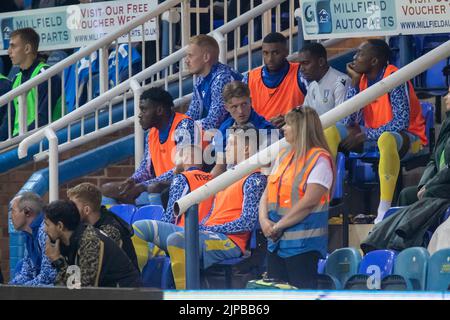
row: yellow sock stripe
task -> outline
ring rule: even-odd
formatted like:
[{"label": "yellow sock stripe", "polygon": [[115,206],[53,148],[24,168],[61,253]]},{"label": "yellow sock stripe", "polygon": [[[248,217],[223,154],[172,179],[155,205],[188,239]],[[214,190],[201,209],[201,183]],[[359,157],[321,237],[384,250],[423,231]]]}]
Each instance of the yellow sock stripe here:
[{"label": "yellow sock stripe", "polygon": [[185,258],[185,250],[174,246],[168,246],[168,250],[171,262],[172,271],[176,288],[176,289],[181,290],[186,289],[186,281]]},{"label": "yellow sock stripe", "polygon": [[141,271],[146,264],[149,258],[148,245],[148,243],[135,235],[131,238],[135,250],[138,261],[138,267],[139,267]]},{"label": "yellow sock stripe", "polygon": [[227,239],[225,240],[206,240],[205,243],[206,247],[206,251],[210,251],[215,250],[225,251],[230,250],[236,248],[236,246],[231,240]]}]

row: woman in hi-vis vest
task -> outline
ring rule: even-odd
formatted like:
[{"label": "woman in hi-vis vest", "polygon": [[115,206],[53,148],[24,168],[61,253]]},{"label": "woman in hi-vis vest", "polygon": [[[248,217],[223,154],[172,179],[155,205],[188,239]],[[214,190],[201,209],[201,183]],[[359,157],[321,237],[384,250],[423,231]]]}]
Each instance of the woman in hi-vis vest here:
[{"label": "woman in hi-vis vest", "polygon": [[327,250],[328,207],[334,178],[334,166],[319,117],[314,109],[304,106],[293,110],[287,114],[285,118],[286,124],[283,128],[285,137],[290,146],[281,150],[271,174],[268,179],[267,187],[260,201],[259,220],[263,233],[268,239],[268,278],[285,281],[296,287],[304,289],[313,289],[317,287],[317,265],[319,259],[326,256]]}]

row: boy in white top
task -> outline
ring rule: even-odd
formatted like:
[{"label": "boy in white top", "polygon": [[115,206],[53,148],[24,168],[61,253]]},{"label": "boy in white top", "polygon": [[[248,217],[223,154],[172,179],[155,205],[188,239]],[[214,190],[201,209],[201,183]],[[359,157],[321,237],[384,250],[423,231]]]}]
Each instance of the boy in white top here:
[{"label": "boy in white top", "polygon": [[336,70],[328,65],[326,49],[319,43],[308,43],[299,52],[300,71],[309,84],[304,102],[304,106],[309,106],[315,109],[320,116],[345,101],[347,90],[350,84],[350,79],[347,75]]}]

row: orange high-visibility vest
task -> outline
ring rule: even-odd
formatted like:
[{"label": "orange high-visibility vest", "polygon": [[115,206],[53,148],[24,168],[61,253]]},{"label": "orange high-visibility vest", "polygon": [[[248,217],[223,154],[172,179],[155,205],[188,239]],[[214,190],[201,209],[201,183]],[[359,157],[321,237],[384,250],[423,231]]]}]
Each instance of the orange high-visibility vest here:
[{"label": "orange high-visibility vest", "polygon": [[[210,226],[224,224],[238,219],[241,215],[243,207],[244,194],[243,193],[243,186],[248,176],[246,176],[228,187],[224,190],[217,193],[215,197],[213,210],[208,220],[206,221],[205,226]],[[241,250],[244,254],[247,242],[250,236],[250,232],[241,232],[243,233],[231,234],[227,234],[227,237],[231,239]]]},{"label": "orange high-visibility vest", "polygon": [[175,155],[176,145],[174,137],[176,128],[181,121],[189,117],[183,114],[179,113],[175,113],[175,114],[169,133],[167,140],[161,144],[159,138],[159,130],[155,128],[151,129],[148,135],[148,146],[152,163],[156,177],[174,168],[175,164],[173,161],[174,155]]},{"label": "orange high-visibility vest", "polygon": [[[190,171],[186,171],[181,173],[186,179],[188,183],[190,191],[191,192],[202,186],[212,179],[212,175],[203,171],[199,170],[194,170]],[[212,206],[213,201],[214,197],[211,197],[199,203],[198,210],[198,218],[199,224],[207,216]],[[184,227],[185,223],[185,217],[183,213],[180,220],[177,223],[178,226]]]},{"label": "orange high-visibility vest", "polygon": [[248,75],[248,84],[250,91],[253,109],[259,114],[268,120],[280,115],[284,115],[294,108],[303,104],[305,97],[299,86],[297,77],[300,66],[298,63],[289,63],[289,71],[278,87],[270,88],[265,85],[262,78],[262,67],[260,67],[250,71]]},{"label": "orange high-visibility vest", "polygon": [[[282,217],[288,213],[290,209],[304,197],[306,189],[307,180],[319,157],[325,157],[331,161],[331,156],[327,151],[321,148],[313,148],[307,152],[305,157],[296,160],[294,152],[286,149],[282,150],[279,160],[279,165],[273,173],[269,176],[267,185],[268,207],[269,219],[277,223]],[[330,199],[330,191],[321,198],[320,203],[306,218],[293,226],[286,229],[278,242],[268,241],[268,250],[272,252],[276,250],[278,255],[284,258],[296,255],[310,251],[318,251],[325,257],[327,250],[328,207]]]},{"label": "orange high-visibility vest", "polygon": [[[364,123],[367,127],[376,129],[390,122],[393,118],[393,111],[389,95],[389,93],[387,93],[363,108]],[[407,81],[410,110],[410,122],[407,130],[411,133],[419,137],[424,146],[428,143],[425,131],[425,121],[422,112],[420,102],[416,95],[413,87],[410,81]],[[364,73],[359,84],[360,92],[368,88],[368,81],[367,77]],[[399,69],[393,65],[388,65],[382,78],[384,79]]]}]

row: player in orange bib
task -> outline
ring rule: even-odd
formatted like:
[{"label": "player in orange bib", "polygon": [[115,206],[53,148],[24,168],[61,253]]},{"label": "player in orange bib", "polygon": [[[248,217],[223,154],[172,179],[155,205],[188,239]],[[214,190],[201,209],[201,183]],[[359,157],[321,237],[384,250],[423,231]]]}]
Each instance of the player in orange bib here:
[{"label": "player in orange bib", "polygon": [[[266,184],[266,177],[258,172],[254,172],[231,185],[216,194],[212,208],[207,215],[199,225],[200,255],[202,263],[201,267],[205,269],[214,264],[225,259],[239,257],[245,252],[251,231],[255,228],[258,214],[258,204]],[[167,222],[148,220],[143,220],[133,224],[136,235],[146,241],[153,243],[169,254],[176,287],[178,289],[185,289],[185,237],[184,228]],[[226,158],[228,165],[236,164],[250,157],[258,149],[252,150],[252,146],[257,146],[259,142],[249,139],[249,130],[255,131],[253,136],[257,138],[256,129],[248,127],[237,127],[235,132],[229,136],[226,151]]]},{"label": "player in orange bib", "polygon": [[[345,151],[379,151],[380,158],[378,169],[380,180],[380,199],[377,216],[375,223],[380,222],[391,205],[400,168],[400,160],[418,153],[428,142],[425,133],[425,122],[421,109],[420,103],[414,91],[412,84],[408,81],[376,99],[358,112],[344,119],[344,125],[338,124],[325,130],[327,140],[333,155],[335,156],[339,145]],[[348,64],[347,71],[352,80],[351,86],[347,94],[348,99],[396,72],[397,68],[389,63],[390,49],[384,40],[377,39],[370,39],[360,45],[352,63]]]},{"label": "player in orange bib", "polygon": [[145,146],[145,151],[143,159],[139,167],[134,174],[123,182],[109,183],[102,186],[102,194],[110,199],[104,199],[103,204],[114,204],[118,202],[140,205],[149,204],[149,193],[157,193],[162,191],[161,184],[167,188],[169,187],[174,175],[175,157],[178,146],[194,143],[195,137],[195,124],[193,120],[187,116],[173,111],[173,100],[171,94],[162,89],[154,87],[149,89],[142,94],[140,104],[139,122],[144,130],[149,130],[148,136]]},{"label": "player in orange bib", "polygon": [[294,108],[303,105],[304,100],[307,90],[306,88],[307,84],[301,75],[300,70],[300,64],[286,61],[289,53],[285,37],[280,33],[275,32],[267,35],[263,40],[262,49],[264,66],[252,70],[245,76],[243,81],[247,83],[250,89],[252,104],[255,112],[267,119],[276,127],[281,128],[284,124],[284,115]]}]

